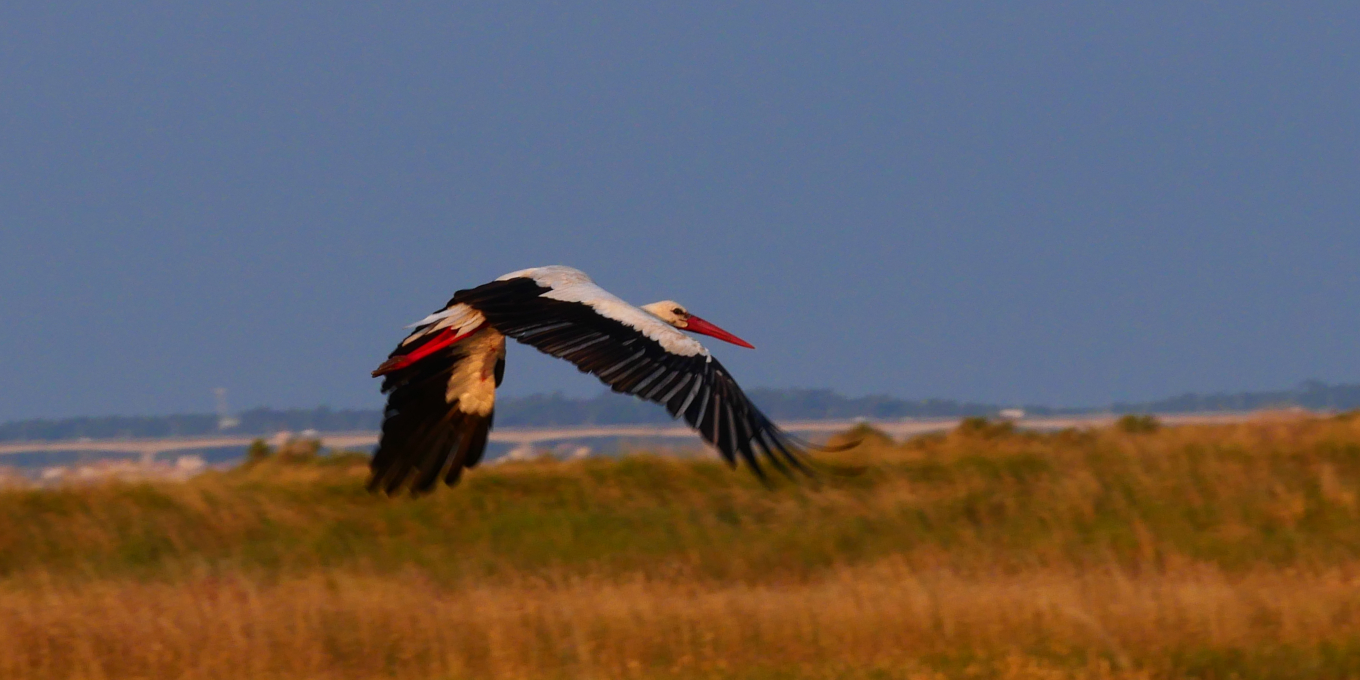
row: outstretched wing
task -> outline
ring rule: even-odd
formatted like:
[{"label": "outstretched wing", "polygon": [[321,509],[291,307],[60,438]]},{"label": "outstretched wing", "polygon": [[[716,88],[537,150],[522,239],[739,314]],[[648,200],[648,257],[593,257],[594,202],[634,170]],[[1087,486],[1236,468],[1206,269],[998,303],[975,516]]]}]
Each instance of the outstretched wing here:
[{"label": "outstretched wing", "polygon": [[579,271],[564,267],[547,267],[510,274],[495,282],[457,293],[452,301],[476,309],[498,332],[576,365],[581,371],[593,374],[615,391],[664,405],[673,417],[682,417],[732,465],[739,458],[762,478],[761,457],[787,474],[792,467],[806,472],[799,447],[754,406],[723,366],[698,342],[668,324],[604,291]]},{"label": "outstretched wing", "polygon": [[408,487],[414,495],[431,491],[441,478],[450,486],[457,482],[463,469],[471,468],[481,460],[493,422],[495,390],[504,376],[504,337],[486,324],[479,313],[464,306],[452,305],[440,313],[424,319],[373,374],[385,376],[382,390],[388,397],[378,449],[372,459],[369,489],[393,493]]}]

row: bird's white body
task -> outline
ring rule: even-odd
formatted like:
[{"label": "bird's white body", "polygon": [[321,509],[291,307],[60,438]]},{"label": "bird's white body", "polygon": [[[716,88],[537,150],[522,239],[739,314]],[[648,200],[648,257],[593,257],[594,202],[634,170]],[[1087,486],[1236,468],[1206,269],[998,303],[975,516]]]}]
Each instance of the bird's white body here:
[{"label": "bird's white body", "polygon": [[522,270],[502,276],[497,280],[502,281],[518,278],[528,278],[551,290],[542,294],[543,298],[586,304],[603,316],[619,321],[639,331],[649,338],[659,343],[668,351],[682,356],[707,355],[708,351],[697,341],[687,336],[665,321],[644,309],[631,305],[598,286],[585,273],[570,267],[556,265]]},{"label": "bird's white body", "polygon": [[[516,271],[500,277],[496,281],[505,281],[517,278],[527,278],[548,289],[541,297],[567,302],[585,303],[603,316],[619,321],[642,332],[645,336],[662,344],[667,350],[681,356],[708,355],[708,350],[699,342],[680,332],[665,319],[643,307],[633,306],[595,284],[585,273],[570,267],[557,265]],[[455,304],[444,310],[429,315],[407,328],[425,327],[426,333],[453,328],[474,328],[485,321],[480,312],[466,305]],[[403,342],[408,344],[420,336],[414,333]],[[668,301],[657,305],[675,304]]]}]

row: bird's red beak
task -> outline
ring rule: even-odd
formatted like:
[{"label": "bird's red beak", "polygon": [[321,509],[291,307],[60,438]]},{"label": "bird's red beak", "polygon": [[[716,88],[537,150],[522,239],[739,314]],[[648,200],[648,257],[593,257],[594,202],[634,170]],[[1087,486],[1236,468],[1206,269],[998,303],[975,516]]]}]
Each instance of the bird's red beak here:
[{"label": "bird's red beak", "polygon": [[696,316],[690,315],[687,320],[687,324],[685,330],[713,337],[729,343],[748,348],[754,349],[754,346],[730,333]]}]

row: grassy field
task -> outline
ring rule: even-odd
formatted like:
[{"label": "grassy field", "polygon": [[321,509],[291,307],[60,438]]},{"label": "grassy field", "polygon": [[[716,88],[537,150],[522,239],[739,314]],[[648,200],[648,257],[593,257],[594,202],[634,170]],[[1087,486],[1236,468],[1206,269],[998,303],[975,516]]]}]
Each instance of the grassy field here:
[{"label": "grassy field", "polygon": [[354,457],[263,463],[178,483],[0,491],[0,678],[786,678],[1338,678],[1360,677],[1360,418],[1265,417],[1243,425],[1156,428],[1153,423],[1039,435],[974,421],[946,435],[895,443],[875,438],[835,458],[867,468],[863,475],[769,488],[711,461],[651,457],[510,464],[473,471],[461,487],[418,500],[378,498],[363,492],[364,460]]}]

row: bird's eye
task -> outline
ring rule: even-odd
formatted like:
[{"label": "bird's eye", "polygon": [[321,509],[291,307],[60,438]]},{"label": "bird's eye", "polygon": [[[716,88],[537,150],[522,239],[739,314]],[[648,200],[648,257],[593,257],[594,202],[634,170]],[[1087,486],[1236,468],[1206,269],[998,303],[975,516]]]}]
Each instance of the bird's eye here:
[{"label": "bird's eye", "polygon": [[680,308],[677,308],[673,309],[673,313],[677,316],[685,316],[686,314],[684,310]]}]

